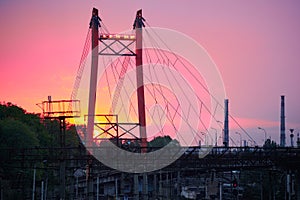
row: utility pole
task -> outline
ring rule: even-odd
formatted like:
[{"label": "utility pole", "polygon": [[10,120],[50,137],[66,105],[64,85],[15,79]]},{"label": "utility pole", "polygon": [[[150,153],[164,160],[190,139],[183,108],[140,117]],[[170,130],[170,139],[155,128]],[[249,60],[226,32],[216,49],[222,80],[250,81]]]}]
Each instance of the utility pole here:
[{"label": "utility pole", "polygon": [[[35,200],[35,189],[36,175],[36,164],[34,164],[33,178],[33,182],[32,195],[32,200]],[[2,200],[2,198],[0,199]]]},{"label": "utility pole", "polygon": [[[60,171],[59,180],[60,181],[59,196],[60,200],[65,200],[66,180],[66,156],[64,148],[65,148],[66,126],[66,119],[68,118],[72,118],[79,117],[80,115],[80,111],[75,109],[69,110],[70,109],[68,105],[73,104],[78,108],[80,107],[79,103],[81,102],[78,100],[57,100],[53,101],[51,97],[52,96],[48,96],[48,101],[43,101],[42,103],[43,113],[43,117],[46,119],[54,119],[59,121],[60,130],[59,141],[60,147],[59,166],[59,173]],[[48,176],[47,174],[46,186],[45,184],[46,189],[45,189],[47,192],[48,182]],[[34,193],[32,199],[34,200]],[[46,198],[46,194],[45,192],[45,196]]]},{"label": "utility pole", "polygon": [[65,146],[65,134],[66,128],[65,117],[59,117],[60,125],[60,146],[62,149],[61,148],[60,166],[60,199],[63,200],[65,199],[65,188],[66,183],[65,179],[66,175],[65,174],[66,164],[65,157],[65,153],[63,149]]}]

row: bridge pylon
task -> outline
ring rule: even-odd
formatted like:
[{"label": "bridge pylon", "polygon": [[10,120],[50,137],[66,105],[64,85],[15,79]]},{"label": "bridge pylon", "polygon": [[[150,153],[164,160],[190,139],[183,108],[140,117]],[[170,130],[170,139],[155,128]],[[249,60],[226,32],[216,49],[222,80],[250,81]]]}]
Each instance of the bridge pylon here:
[{"label": "bridge pylon", "polygon": [[[147,146],[146,121],[145,106],[144,84],[143,77],[143,68],[142,29],[143,25],[142,10],[138,10],[134,24],[135,34],[121,34],[99,33],[99,29],[101,20],[98,16],[98,10],[94,7],[90,26],[92,33],[91,39],[92,43],[91,69],[90,80],[89,93],[87,121],[86,143],[87,147],[92,147],[94,142],[101,140],[101,137],[97,137],[94,133],[95,128],[100,129],[100,134],[109,133],[110,139],[115,139],[118,141],[122,140],[121,136],[125,137],[129,135],[120,133],[117,127],[121,127],[126,132],[135,140],[137,139],[141,141],[141,153],[146,152]],[[97,90],[97,84],[98,64],[99,56],[124,56],[125,58],[124,63],[123,61],[120,77],[126,73],[128,62],[125,57],[134,56],[136,61],[137,96],[138,104],[138,123],[132,123],[120,122],[117,120],[118,116],[114,113],[95,113],[96,108]],[[138,125],[140,134],[140,138],[134,137],[132,133],[132,126],[135,126]],[[113,98],[112,104],[116,103],[117,93]],[[100,123],[97,120],[100,116],[105,120]],[[99,20],[99,24],[98,24],[92,20]],[[111,134],[111,130],[115,130],[115,134]],[[128,130],[125,130],[126,126],[130,126]],[[118,90],[119,82],[115,90]],[[114,124],[115,128],[111,127],[112,123]],[[135,42],[135,49],[133,48]],[[120,81],[122,85],[122,80],[120,80]]]}]

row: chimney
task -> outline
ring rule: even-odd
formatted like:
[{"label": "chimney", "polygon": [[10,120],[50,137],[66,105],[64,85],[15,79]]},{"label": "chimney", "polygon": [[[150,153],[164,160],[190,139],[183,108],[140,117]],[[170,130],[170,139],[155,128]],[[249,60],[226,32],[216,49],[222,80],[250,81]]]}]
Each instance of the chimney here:
[{"label": "chimney", "polygon": [[281,97],[281,116],[280,131],[280,145],[281,147],[285,147],[285,97],[283,94]]},{"label": "chimney", "polygon": [[224,132],[223,143],[225,147],[228,147],[229,145],[229,122],[228,118],[229,114],[228,109],[229,111],[228,106],[228,99],[225,99],[224,104],[225,104],[224,107],[225,105],[224,113],[225,117],[224,122]]}]

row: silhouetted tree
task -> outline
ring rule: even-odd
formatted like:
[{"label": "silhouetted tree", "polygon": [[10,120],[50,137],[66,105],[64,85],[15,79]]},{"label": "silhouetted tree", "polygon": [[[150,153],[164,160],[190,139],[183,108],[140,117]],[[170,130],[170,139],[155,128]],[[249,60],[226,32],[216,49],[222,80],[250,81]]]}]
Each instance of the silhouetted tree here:
[{"label": "silhouetted tree", "polygon": [[180,146],[180,144],[175,138],[174,140],[169,136],[158,136],[160,137],[156,137],[152,140],[148,142],[148,146],[150,150],[150,151],[154,151],[163,147],[167,145],[172,141],[172,144],[178,146]]},{"label": "silhouetted tree", "polygon": [[264,148],[276,148],[277,146],[276,142],[275,141],[271,141],[271,139],[267,139],[264,144],[263,147]]},{"label": "silhouetted tree", "polygon": [[[55,178],[55,171],[46,171],[49,162],[47,159],[53,160],[57,159],[57,152],[40,149],[44,148],[59,147],[59,142],[60,128],[58,120],[42,119],[38,114],[28,113],[24,109],[10,103],[6,103],[4,104],[0,104],[0,155],[1,159],[0,166],[0,170],[3,180],[1,183],[6,189],[3,194],[5,199],[27,199],[26,192],[30,195],[30,191],[32,184],[33,166],[35,165],[37,169],[36,174],[36,181],[39,182],[47,176],[49,177],[49,190],[51,187],[52,183],[57,182]],[[77,147],[81,144],[74,125],[67,123],[66,130],[66,147]],[[40,159],[46,159],[42,161],[36,161],[32,159],[35,157],[27,157],[28,152],[24,154],[24,149],[31,149],[29,148],[35,149],[29,154],[32,154]],[[73,150],[69,155],[73,155],[79,151]],[[18,197],[19,192],[20,189],[25,193]]]}]

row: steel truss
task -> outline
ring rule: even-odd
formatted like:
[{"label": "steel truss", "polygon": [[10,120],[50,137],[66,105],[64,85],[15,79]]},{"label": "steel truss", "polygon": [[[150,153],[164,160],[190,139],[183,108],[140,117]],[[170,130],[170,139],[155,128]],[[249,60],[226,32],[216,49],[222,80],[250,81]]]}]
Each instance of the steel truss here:
[{"label": "steel truss", "polygon": [[[104,46],[104,47],[99,53],[99,55],[112,56],[136,56],[133,49],[131,48],[135,42],[135,35],[123,35],[113,34],[115,35],[109,34],[100,34],[100,36],[99,40]],[[113,47],[115,46],[120,45],[122,46],[117,50]]]},{"label": "steel truss", "polygon": [[[207,156],[203,158],[199,158],[199,151],[202,147],[188,147],[186,152],[177,160],[173,163],[165,168],[165,170],[173,171],[179,170],[183,171],[196,170],[203,171],[211,169],[214,169],[218,171],[239,169],[256,168],[270,168],[277,167],[285,169],[298,169],[300,165],[300,148],[285,148],[281,147],[269,149],[258,147],[229,147],[225,149],[222,147],[214,147]],[[7,157],[1,160],[9,165],[16,162],[28,161],[33,162],[41,162],[48,159],[48,163],[60,161],[60,152],[65,152],[64,157],[66,161],[79,160],[85,161],[92,158],[93,162],[100,164],[93,156],[85,153],[85,147],[81,146],[78,147],[59,147],[55,148],[51,147],[47,148],[38,148],[40,147],[21,149],[1,149],[2,152],[6,152]],[[93,147],[98,150],[105,147]]]}]

